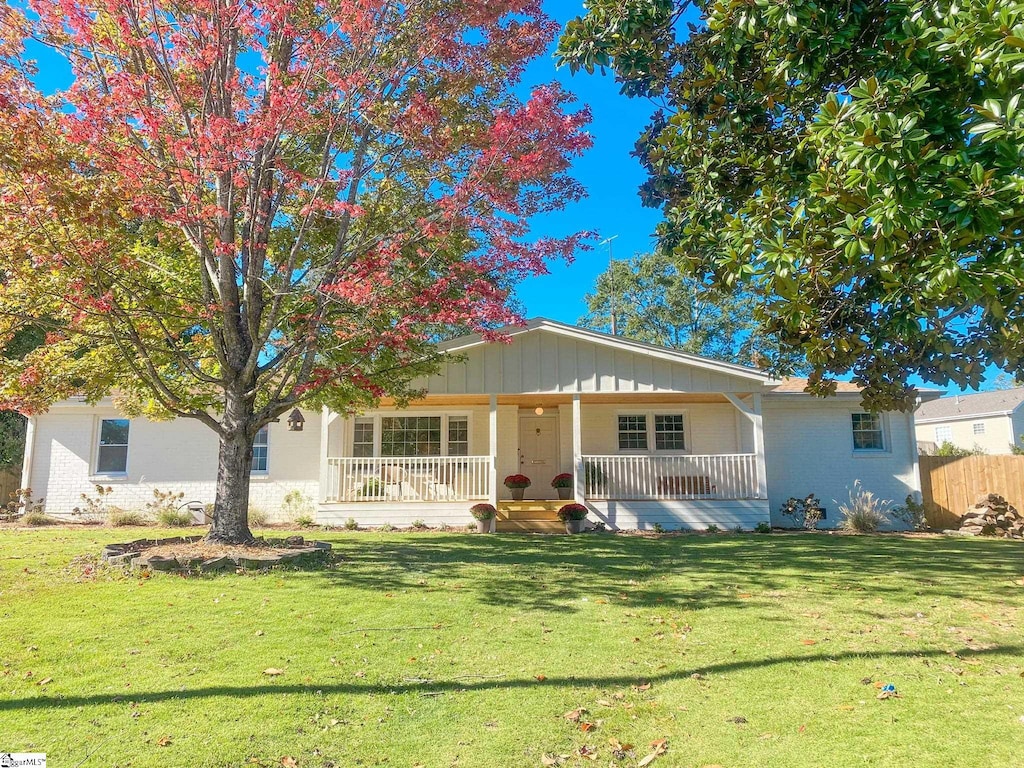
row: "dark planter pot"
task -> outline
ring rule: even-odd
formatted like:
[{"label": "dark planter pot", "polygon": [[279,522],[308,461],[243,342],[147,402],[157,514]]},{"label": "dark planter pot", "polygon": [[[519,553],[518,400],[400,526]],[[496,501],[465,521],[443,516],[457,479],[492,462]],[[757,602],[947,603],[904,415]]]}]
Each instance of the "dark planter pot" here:
[{"label": "dark planter pot", "polygon": [[511,491],[512,499],[516,501],[523,501],[526,488],[511,488],[510,491]]},{"label": "dark planter pot", "polygon": [[577,534],[583,532],[586,521],[586,518],[578,520],[566,520],[565,523],[566,532],[569,534]]},{"label": "dark planter pot", "polygon": [[486,520],[477,520],[477,527],[478,533],[493,533],[495,526],[495,518],[490,518]]},{"label": "dark planter pot", "polygon": [[557,487],[558,498],[561,500],[567,500],[572,498],[572,494],[573,488],[569,487]]}]

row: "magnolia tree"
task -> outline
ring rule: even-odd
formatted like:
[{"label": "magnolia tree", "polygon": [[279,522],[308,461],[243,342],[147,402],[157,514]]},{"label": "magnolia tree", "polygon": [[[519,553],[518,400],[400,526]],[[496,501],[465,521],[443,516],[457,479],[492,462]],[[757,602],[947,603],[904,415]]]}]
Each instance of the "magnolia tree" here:
[{"label": "magnolia tree", "polygon": [[[98,5],[72,0],[38,0],[24,13],[5,5],[0,11],[0,116],[10,128],[0,138],[0,342],[29,324],[47,329],[46,343],[29,354],[0,361],[3,406],[31,414],[73,394],[94,401],[112,392],[125,414],[198,419],[218,435],[220,446],[212,540],[248,541],[247,513],[252,442],[259,428],[299,405],[352,411],[383,397],[407,398],[413,378],[437,366],[430,341],[453,326],[485,332],[516,318],[506,305],[506,286],[520,277],[544,271],[546,259],[571,256],[581,236],[530,240],[527,220],[578,198],[583,191],[566,173],[571,157],[588,147],[586,109],[572,110],[559,88],[546,85],[518,98],[526,62],[544,51],[558,29],[532,0],[414,0],[401,4],[372,0],[188,0],[112,0]],[[33,36],[74,70],[69,89],[43,94],[20,41]]]}]

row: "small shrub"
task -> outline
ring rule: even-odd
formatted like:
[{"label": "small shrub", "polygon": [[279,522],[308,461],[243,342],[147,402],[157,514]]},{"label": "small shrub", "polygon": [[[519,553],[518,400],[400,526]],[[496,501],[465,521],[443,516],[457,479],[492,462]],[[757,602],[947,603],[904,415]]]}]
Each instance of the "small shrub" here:
[{"label": "small shrub", "polygon": [[904,523],[913,530],[918,531],[922,531],[927,529],[927,521],[925,515],[924,505],[916,500],[912,494],[908,494],[903,505],[893,506],[889,512],[889,516]]},{"label": "small shrub", "polygon": [[859,533],[874,533],[883,525],[890,521],[885,512],[892,502],[879,499],[870,491],[863,490],[858,479],[851,490],[848,503],[839,505],[839,511],[843,517],[842,529]]},{"label": "small shrub", "polygon": [[666,532],[665,527],[659,522],[655,522],[652,527],[653,532],[660,534]]},{"label": "small shrub", "polygon": [[793,497],[789,498],[780,508],[781,514],[792,519],[799,528],[814,529],[819,521],[823,518],[824,509],[821,505],[820,500],[812,493],[801,499]]},{"label": "small shrub", "polygon": [[442,522],[438,527],[437,531],[444,532],[449,532],[453,530],[452,526],[446,523]]},{"label": "small shrub", "polygon": [[149,524],[149,520],[141,512],[121,510],[119,509],[111,512],[108,519],[111,525],[115,527],[140,526],[144,526]]},{"label": "small shrub", "polygon": [[477,532],[477,525],[472,523],[465,526],[465,530],[468,532]]},{"label": "small shrub", "polygon": [[49,516],[39,510],[33,510],[24,514],[21,520],[25,525],[32,526],[46,526],[60,523],[57,519]]},{"label": "small shrub", "polygon": [[574,481],[573,475],[569,473],[562,473],[555,476],[550,484],[554,488],[572,488]]},{"label": "small shrub", "polygon": [[286,494],[283,499],[281,505],[281,510],[285,518],[289,520],[293,520],[301,526],[300,519],[309,519],[311,526],[315,510],[312,499],[310,496],[297,489],[293,489]]},{"label": "small shrub", "polygon": [[593,525],[592,532],[607,532],[609,529],[605,522],[602,521],[598,521]]},{"label": "small shrub", "polygon": [[359,527],[357,521],[352,517],[348,517],[344,524],[344,528],[351,531],[354,530],[358,530]]},{"label": "small shrub", "polygon": [[711,534],[719,533],[721,529],[715,524],[709,524],[705,530],[706,533]]},{"label": "small shrub", "polygon": [[760,534],[768,534],[772,532],[772,527],[768,522],[764,521],[759,521],[754,528],[754,532]]},{"label": "small shrub", "polygon": [[157,522],[162,526],[175,528],[178,527],[188,527],[192,525],[194,521],[191,513],[187,510],[163,509],[155,514]]},{"label": "small shrub", "polygon": [[558,518],[564,522],[582,520],[586,518],[589,512],[587,507],[578,503],[570,503],[562,506],[557,513]]},{"label": "small shrub", "polygon": [[45,498],[33,499],[32,488],[20,488],[11,493],[11,501],[6,505],[9,517],[15,518],[35,512],[42,513],[45,506]]},{"label": "small shrub", "polygon": [[312,528],[315,524],[314,518],[308,514],[302,514],[295,518],[294,523],[301,528]]},{"label": "small shrub", "polygon": [[743,533],[744,529],[742,525],[738,524],[732,529],[734,533],[739,534]]},{"label": "small shrub", "polygon": [[428,527],[426,523],[421,519],[415,519],[411,524],[411,528],[418,530],[426,530]]},{"label": "small shrub", "polygon": [[394,526],[387,522],[379,526],[377,530],[383,532],[391,532],[395,530]]},{"label": "small shrub", "polygon": [[72,509],[72,515],[80,519],[80,521],[86,523],[106,520],[112,511],[118,508],[109,505],[107,497],[113,493],[113,488],[109,486],[105,487],[98,484],[94,486],[96,494],[95,498],[83,492],[80,496],[82,504]]},{"label": "small shrub", "polygon": [[964,457],[976,455],[984,455],[988,452],[976,443],[971,449],[960,447],[949,441],[945,441],[937,447],[932,455],[947,457]]},{"label": "small shrub", "polygon": [[480,503],[473,505],[470,509],[470,513],[476,520],[483,521],[493,519],[497,513],[495,507],[488,503]]},{"label": "small shrub", "polygon": [[250,507],[248,514],[248,520],[251,525],[257,527],[265,527],[267,524],[269,519],[268,514],[264,509],[257,507]]}]

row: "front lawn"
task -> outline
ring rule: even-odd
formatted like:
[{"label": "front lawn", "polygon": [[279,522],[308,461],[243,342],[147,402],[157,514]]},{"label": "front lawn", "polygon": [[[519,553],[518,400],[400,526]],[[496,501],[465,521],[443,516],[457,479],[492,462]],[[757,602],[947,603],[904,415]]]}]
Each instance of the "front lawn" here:
[{"label": "front lawn", "polygon": [[[1024,549],[1019,543],[971,539],[779,535],[682,536],[658,539],[600,535],[561,537],[449,534],[322,534],[342,557],[328,570],[185,578],[159,574],[147,579],[93,566],[101,544],[136,536],[123,530],[5,529],[0,540],[0,751],[47,752],[51,766],[289,766],[490,767],[564,765],[637,766],[665,738],[668,747],[650,766],[895,766],[1020,766],[1024,749]],[[880,684],[894,684],[899,697],[879,699]]]}]

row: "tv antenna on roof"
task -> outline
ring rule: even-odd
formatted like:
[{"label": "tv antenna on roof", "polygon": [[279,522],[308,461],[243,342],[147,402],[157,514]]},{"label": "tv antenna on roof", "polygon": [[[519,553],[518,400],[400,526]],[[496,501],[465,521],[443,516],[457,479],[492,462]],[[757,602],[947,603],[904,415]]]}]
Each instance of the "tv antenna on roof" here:
[{"label": "tv antenna on roof", "polygon": [[617,335],[617,322],[614,267],[612,241],[618,237],[618,235],[614,235],[602,241],[599,245],[607,245],[609,254],[609,265],[610,299],[611,335]]}]

